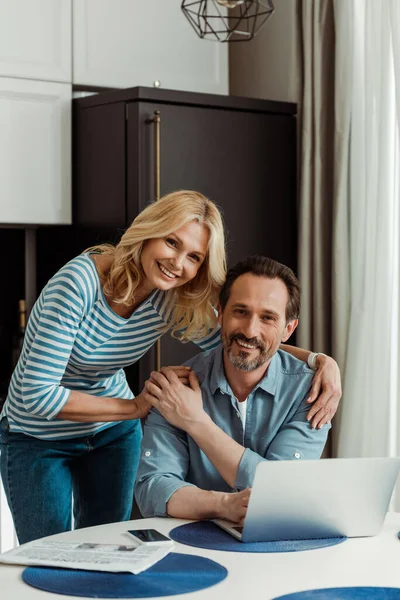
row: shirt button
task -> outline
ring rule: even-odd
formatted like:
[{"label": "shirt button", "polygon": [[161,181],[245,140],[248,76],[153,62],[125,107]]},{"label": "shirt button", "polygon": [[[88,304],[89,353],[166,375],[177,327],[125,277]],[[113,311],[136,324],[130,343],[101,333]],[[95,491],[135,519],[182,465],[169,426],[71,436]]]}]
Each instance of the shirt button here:
[{"label": "shirt button", "polygon": [[301,454],[298,452],[296,452],[295,451],[294,456],[296,459],[300,459],[301,458]]},{"label": "shirt button", "polygon": [[145,454],[146,457],[148,457],[152,454],[151,453],[150,451],[146,451]]}]

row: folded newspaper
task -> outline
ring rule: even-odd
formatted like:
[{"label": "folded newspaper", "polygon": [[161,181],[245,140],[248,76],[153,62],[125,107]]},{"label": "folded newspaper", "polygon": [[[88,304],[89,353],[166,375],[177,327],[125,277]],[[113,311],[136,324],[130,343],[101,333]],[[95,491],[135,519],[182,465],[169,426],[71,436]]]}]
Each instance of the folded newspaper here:
[{"label": "folded newspaper", "polygon": [[23,565],[60,567],[71,569],[104,571],[113,572],[128,572],[137,574],[147,569],[165,557],[172,549],[174,545],[162,546],[154,546],[146,545],[140,546],[120,544],[85,543],[76,543],[37,540],[25,544],[7,552],[0,554],[0,563]]}]

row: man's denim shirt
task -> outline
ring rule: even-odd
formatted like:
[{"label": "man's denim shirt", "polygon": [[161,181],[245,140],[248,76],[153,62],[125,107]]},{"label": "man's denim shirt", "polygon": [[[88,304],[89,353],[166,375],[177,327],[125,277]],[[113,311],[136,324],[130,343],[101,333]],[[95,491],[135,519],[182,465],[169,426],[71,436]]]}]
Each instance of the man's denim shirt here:
[{"label": "man's denim shirt", "polygon": [[314,374],[305,364],[284,351],[278,351],[273,357],[264,377],[253,390],[247,400],[246,417],[244,429],[237,401],[226,379],[223,364],[223,351],[221,345],[214,350],[197,355],[186,363],[196,372],[201,385],[204,410],[219,427],[232,438],[246,448],[239,465],[234,489],[226,483],[206,456],[188,434],[168,423],[154,408],[146,419],[135,492],[139,507],[144,517],[167,515],[166,505],[173,493],[183,486],[196,486],[202,489],[227,492],[240,491],[252,485],[257,464],[265,460],[318,459],[323,451],[330,425],[325,425],[320,429],[313,429],[305,417],[311,406],[306,403]]}]

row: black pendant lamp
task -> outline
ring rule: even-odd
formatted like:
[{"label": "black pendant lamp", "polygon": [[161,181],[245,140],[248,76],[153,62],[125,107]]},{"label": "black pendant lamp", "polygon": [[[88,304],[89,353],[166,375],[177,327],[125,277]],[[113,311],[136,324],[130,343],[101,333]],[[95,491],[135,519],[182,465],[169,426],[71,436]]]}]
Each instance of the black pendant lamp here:
[{"label": "black pendant lamp", "polygon": [[272,0],[182,0],[181,9],[200,38],[223,42],[244,41],[251,40],[260,30],[273,12],[274,8]]}]

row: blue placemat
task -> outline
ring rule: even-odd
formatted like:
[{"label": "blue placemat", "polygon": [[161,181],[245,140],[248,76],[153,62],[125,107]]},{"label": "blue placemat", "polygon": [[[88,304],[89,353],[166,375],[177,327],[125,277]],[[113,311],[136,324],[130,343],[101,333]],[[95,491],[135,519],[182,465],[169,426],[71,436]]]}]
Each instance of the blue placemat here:
[{"label": "blue placemat", "polygon": [[341,588],[333,588],[309,590],[306,591],[293,593],[275,598],[275,600],[400,600],[400,588],[378,587],[343,587]]},{"label": "blue placemat", "polygon": [[236,539],[213,523],[209,521],[199,521],[174,528],[169,534],[172,539],[183,544],[195,547],[222,551],[241,552],[264,553],[291,552],[315,549],[326,547],[338,544],[346,540],[347,537],[317,539],[284,541],[243,543]]},{"label": "blue placemat", "polygon": [[23,581],[36,588],[49,592],[73,596],[79,596],[101,598],[141,598],[158,597],[181,594],[205,589],[225,579],[227,575],[227,570],[216,562],[206,558],[177,553],[170,553],[161,561],[146,571],[137,575],[126,573],[112,573],[63,569],[48,567],[28,567],[22,574]]}]

